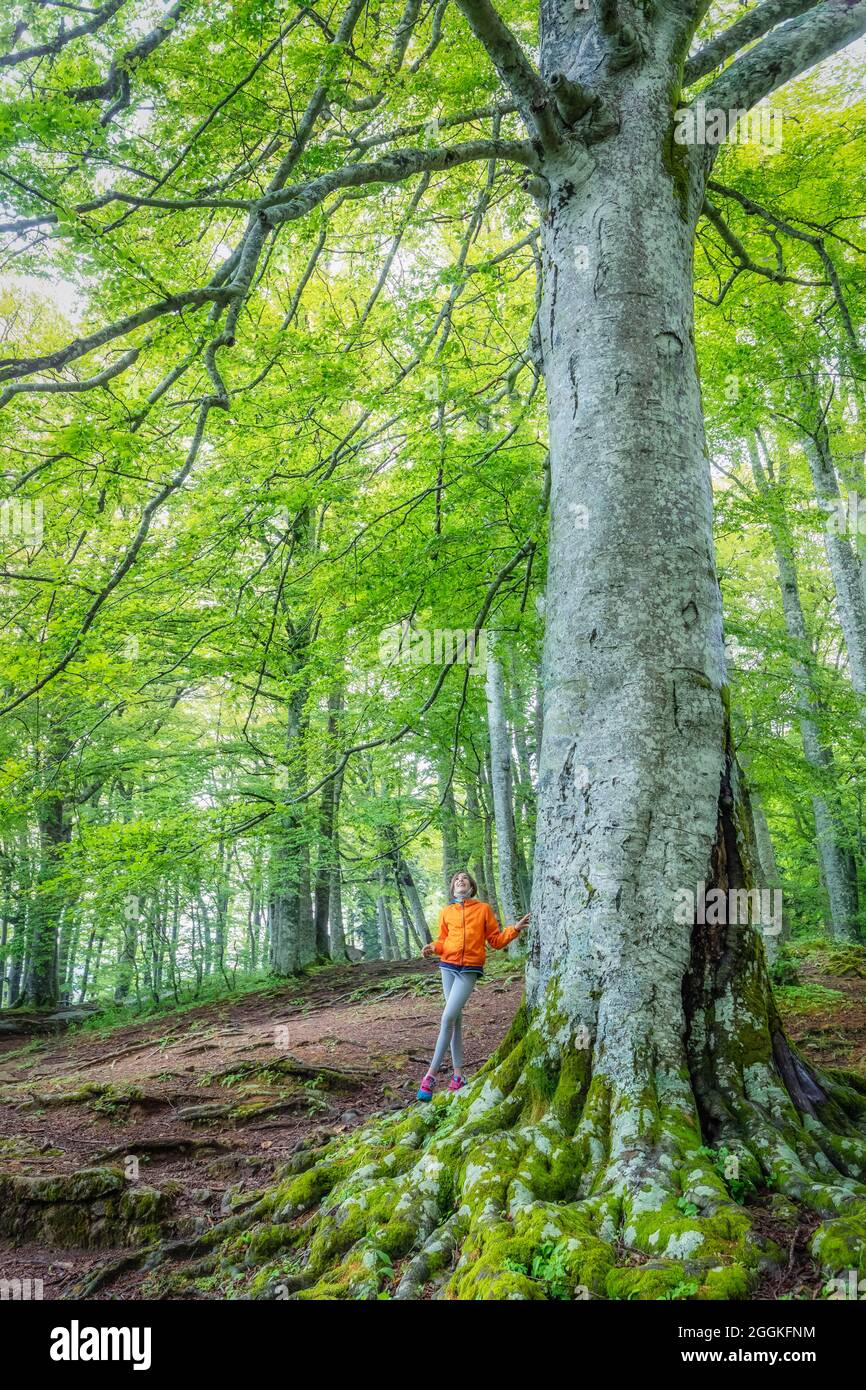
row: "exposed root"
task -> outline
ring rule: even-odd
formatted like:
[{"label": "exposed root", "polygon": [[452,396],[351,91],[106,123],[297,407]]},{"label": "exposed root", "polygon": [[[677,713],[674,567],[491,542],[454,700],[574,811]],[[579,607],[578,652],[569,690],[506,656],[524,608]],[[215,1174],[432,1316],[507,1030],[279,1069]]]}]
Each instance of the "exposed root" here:
[{"label": "exposed root", "polygon": [[770,1061],[729,1077],[715,1098],[713,1149],[702,1134],[694,1081],[685,1066],[679,1074],[649,1069],[641,1089],[617,1087],[592,1067],[591,1053],[567,1050],[556,1071],[544,1071],[543,1050],[521,1011],[507,1040],[465,1093],[375,1118],[363,1129],[296,1156],[275,1186],[262,1192],[250,1209],[198,1238],[194,1248],[213,1251],[217,1279],[246,1297],[308,1299],[419,1298],[432,1287],[436,1297],[457,1299],[646,1298],[745,1298],[767,1272],[784,1266],[788,1253],[755,1231],[744,1199],[756,1188],[771,1190],[828,1218],[815,1231],[811,1251],[828,1275],[866,1267],[866,1086],[854,1076],[810,1074],[822,1088],[821,1114],[800,1114]]}]

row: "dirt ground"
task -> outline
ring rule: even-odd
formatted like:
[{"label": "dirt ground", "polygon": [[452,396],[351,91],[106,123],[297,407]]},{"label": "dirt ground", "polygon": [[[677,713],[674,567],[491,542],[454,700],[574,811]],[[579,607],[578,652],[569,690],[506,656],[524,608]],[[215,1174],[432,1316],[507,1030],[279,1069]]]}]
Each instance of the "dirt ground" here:
[{"label": "dirt ground", "polygon": [[[423,962],[363,963],[330,969],[300,981],[97,1034],[84,1032],[21,1047],[12,1039],[0,1039],[0,1172],[55,1175],[105,1163],[123,1166],[131,1156],[138,1158],[141,1182],[173,1191],[172,1232],[197,1234],[225,1214],[229,1194],[262,1186],[285,1159],[311,1136],[348,1132],[373,1112],[411,1105],[435,1045],[442,1002],[438,968]],[[512,970],[506,975],[488,973],[474,991],[463,1018],[467,1076],[483,1063],[505,1034],[522,996],[522,975]],[[67,1296],[90,1269],[121,1250],[53,1250],[27,1243],[16,1247],[0,1238],[0,1277],[42,1279],[45,1299]],[[97,1297],[134,1297],[145,1276],[132,1271]],[[310,1065],[310,1076],[282,1075],[269,1069],[294,1061]],[[338,1072],[333,1085],[319,1082],[316,1066]],[[195,1108],[207,1106],[253,1114],[222,1114]],[[451,1072],[442,1068],[439,1085],[446,1086]]]},{"label": "dirt ground", "polygon": [[[333,967],[296,981],[97,1033],[85,1031],[22,1045],[9,1038],[0,1039],[0,1173],[52,1175],[104,1164],[121,1167],[138,1160],[138,1180],[172,1194],[171,1235],[197,1235],[228,1212],[231,1198],[264,1185],[299,1145],[355,1128],[372,1112],[410,1105],[435,1043],[442,1000],[437,967],[414,961]],[[801,984],[820,988],[780,993],[787,1029],[811,1061],[866,1072],[866,980],[860,974],[830,975],[811,959],[798,963]],[[475,990],[466,1010],[464,1032],[468,1075],[487,1059],[507,1030],[523,992],[519,967],[497,963]],[[122,1249],[54,1249],[0,1239],[0,1278],[42,1278],[45,1298],[71,1297],[87,1272]],[[756,1224],[790,1247],[788,1268],[766,1280],[756,1297],[819,1297],[820,1279],[808,1255],[810,1218],[791,1231],[780,1231],[757,1193],[752,1202]],[[148,1296],[147,1275],[129,1270],[92,1296],[111,1299]]]}]

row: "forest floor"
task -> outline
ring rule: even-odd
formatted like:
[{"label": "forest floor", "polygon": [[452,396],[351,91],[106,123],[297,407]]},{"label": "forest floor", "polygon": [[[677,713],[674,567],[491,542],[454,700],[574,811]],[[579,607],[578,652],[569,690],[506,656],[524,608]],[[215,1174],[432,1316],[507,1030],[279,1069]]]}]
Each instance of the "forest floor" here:
[{"label": "forest floor", "polygon": [[[373,1112],[410,1106],[434,1045],[442,1003],[437,967],[418,961],[326,967],[293,981],[108,1028],[90,1025],[73,1033],[25,1043],[0,1038],[0,1175],[59,1176],[85,1168],[110,1167],[168,1196],[171,1215],[161,1223],[165,1237],[195,1236],[243,1203],[245,1194],[268,1184],[293,1151],[356,1127]],[[866,951],[836,951],[813,943],[793,948],[798,981],[777,991],[787,1028],[808,1058],[823,1066],[847,1067],[866,1075]],[[0,1279],[42,1279],[45,1298],[70,1297],[91,1268],[125,1252],[123,1247],[66,1248],[0,1237]],[[468,1074],[485,1062],[505,1033],[522,996],[521,963],[497,958],[474,993],[464,1018]],[[765,1281],[756,1298],[819,1298],[822,1278],[807,1253],[813,1221],[807,1216],[790,1240],[788,1267]],[[160,1296],[159,1275],[131,1269],[91,1296],[110,1299]],[[774,1235],[759,1192],[748,1199],[757,1226]]]}]

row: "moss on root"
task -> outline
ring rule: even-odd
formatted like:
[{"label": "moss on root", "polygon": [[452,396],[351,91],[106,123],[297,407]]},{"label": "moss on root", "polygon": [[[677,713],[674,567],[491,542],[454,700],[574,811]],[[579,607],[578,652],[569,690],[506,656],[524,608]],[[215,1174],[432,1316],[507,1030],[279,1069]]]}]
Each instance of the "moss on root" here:
[{"label": "moss on root", "polygon": [[194,1271],[227,1296],[311,1300],[433,1297],[458,1300],[641,1299],[747,1299],[766,1272],[785,1263],[786,1253],[755,1232],[746,1201],[759,1187],[795,1212],[804,1205],[822,1218],[811,1243],[813,1256],[828,1277],[863,1270],[866,1248],[866,1083],[851,1072],[809,1073],[819,1099],[805,1111],[797,1109],[774,1063],[774,1014],[761,1006],[761,959],[744,940],[733,992],[725,1000],[709,999],[701,979],[693,982],[692,1032],[679,1069],[662,1066],[648,1043],[635,1051],[633,1081],[614,1080],[585,1037],[571,1036],[554,988],[533,1020],[522,1007],[504,1041],[467,1090],[404,1111],[376,1115],[360,1129],[291,1158],[273,1185],[246,1197],[244,1205],[186,1250],[207,1255]]},{"label": "moss on root", "polygon": [[53,1176],[7,1176],[0,1179],[0,1235],[17,1240],[33,1240],[60,1248],[96,1248],[113,1244],[134,1245],[159,1239],[161,1221],[171,1201],[166,1193],[143,1184],[129,1185],[119,1171],[106,1167],[80,1170],[73,1173]]},{"label": "moss on root", "polygon": [[[291,1161],[276,1185],[263,1191],[229,1231],[211,1233],[216,1285],[248,1297],[311,1300],[421,1297],[425,1288],[446,1299],[746,1299],[765,1271],[784,1262],[783,1252],[754,1232],[747,1208],[734,1198],[761,1182],[819,1210],[828,1218],[815,1234],[812,1252],[828,1274],[862,1268],[866,1246],[866,1187],[840,1172],[832,1144],[861,1144],[852,1134],[866,1094],[847,1074],[828,1079],[833,1106],[845,1102],[850,1138],[824,1130],[818,1119],[787,1112],[764,1078],[751,1078],[752,1100],[743,1095],[743,1122],[758,1095],[770,1110],[717,1151],[705,1145],[689,1071],[648,1073],[640,1090],[625,1091],[592,1067],[588,1048],[553,1051],[520,1013],[505,1043],[465,1092],[405,1111],[376,1116],[362,1129]],[[737,1063],[757,1065],[755,1051],[740,1048]],[[775,1137],[762,1146],[754,1138],[761,1125]]]}]

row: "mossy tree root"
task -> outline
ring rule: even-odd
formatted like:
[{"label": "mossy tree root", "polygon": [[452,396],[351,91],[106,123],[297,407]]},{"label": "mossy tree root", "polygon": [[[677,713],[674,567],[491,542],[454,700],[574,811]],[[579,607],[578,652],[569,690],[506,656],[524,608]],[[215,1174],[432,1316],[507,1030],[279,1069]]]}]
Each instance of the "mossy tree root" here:
[{"label": "mossy tree root", "polygon": [[432,1283],[438,1297],[468,1299],[747,1297],[764,1271],[784,1262],[783,1250],[756,1234],[743,1195],[766,1189],[825,1217],[812,1239],[812,1252],[828,1276],[852,1268],[866,1274],[866,1085],[853,1074],[806,1072],[823,1099],[804,1112],[797,1108],[773,1060],[769,1025],[762,1056],[716,1069],[711,1091],[685,1064],[678,1071],[635,1060],[636,1085],[613,1083],[588,1048],[563,1049],[550,1063],[542,1035],[521,1010],[505,1042],[465,1093],[376,1118],[362,1128],[294,1161],[285,1176],[230,1228],[224,1223],[204,1237],[226,1282],[239,1281],[246,1297],[310,1299],[416,1298]]}]

